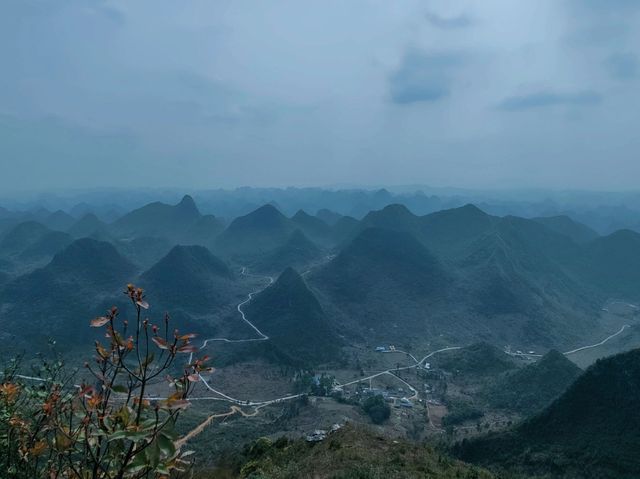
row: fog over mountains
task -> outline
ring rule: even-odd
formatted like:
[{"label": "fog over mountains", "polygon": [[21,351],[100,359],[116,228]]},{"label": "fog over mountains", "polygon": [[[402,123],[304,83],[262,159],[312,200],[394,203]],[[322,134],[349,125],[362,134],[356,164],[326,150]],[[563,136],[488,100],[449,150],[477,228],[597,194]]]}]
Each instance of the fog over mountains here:
[{"label": "fog over mountains", "polygon": [[[402,408],[424,404],[429,426],[423,433],[417,416],[402,426],[405,434],[416,438],[446,432],[453,443],[451,453],[490,469],[505,468],[523,474],[573,474],[578,466],[572,441],[577,441],[596,472],[629,474],[637,465],[625,449],[615,450],[614,433],[601,435],[611,456],[595,453],[593,438],[605,420],[586,419],[596,414],[611,415],[608,424],[622,424],[617,411],[602,411],[595,401],[582,401],[581,394],[603,395],[602,402],[627,405],[628,371],[636,367],[634,348],[640,346],[640,326],[635,303],[640,302],[640,233],[627,228],[605,234],[569,215],[523,217],[490,213],[471,203],[423,214],[393,200],[410,197],[380,192],[326,192],[326,198],[358,196],[357,208],[379,203],[380,207],[352,216],[325,207],[307,211],[290,202],[287,210],[274,200],[235,217],[210,213],[188,194],[173,203],[155,201],[109,218],[100,207],[85,206],[51,212],[41,209],[3,210],[0,237],[0,333],[10,355],[26,351],[49,354],[53,346],[72,356],[89,352],[86,344],[99,337],[86,323],[114,305],[126,311],[123,287],[130,282],[145,288],[151,321],[161,321],[167,312],[182,328],[199,334],[199,348],[214,350],[220,371],[211,375],[201,396],[244,406],[247,401],[233,397],[254,394],[259,384],[273,382],[275,401],[290,401],[307,394],[333,397],[351,416],[371,395],[363,385]],[[625,353],[583,371],[572,361],[591,365],[605,344],[609,353]],[[295,423],[297,414],[290,410],[264,430],[280,430]],[[608,393],[597,391],[596,378],[607,376]],[[262,375],[246,380],[243,372],[257,366]],[[527,450],[536,450],[539,462],[529,460]],[[557,429],[562,441],[543,432]],[[483,421],[493,432],[483,436]],[[628,429],[611,425],[615,434]],[[307,194],[301,190],[292,195],[299,199]],[[476,431],[467,442],[466,430]],[[635,445],[634,434],[624,436]],[[549,467],[549,460],[565,462]]]}]

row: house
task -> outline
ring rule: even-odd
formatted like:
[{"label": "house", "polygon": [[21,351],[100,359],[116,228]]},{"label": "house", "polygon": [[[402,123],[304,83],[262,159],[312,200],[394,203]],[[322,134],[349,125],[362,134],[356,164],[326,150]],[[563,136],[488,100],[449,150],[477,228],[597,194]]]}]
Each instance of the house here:
[{"label": "house", "polygon": [[384,352],[386,351],[386,347],[384,346],[379,346],[375,348],[375,351],[378,352]]},{"label": "house", "polygon": [[326,439],[327,433],[327,431],[318,429],[314,431],[310,434],[306,436],[306,441],[309,442],[318,442],[322,441]]},{"label": "house", "polygon": [[401,407],[412,408],[413,408],[414,405],[413,404],[410,400],[405,397],[404,397],[399,400],[399,404]]}]

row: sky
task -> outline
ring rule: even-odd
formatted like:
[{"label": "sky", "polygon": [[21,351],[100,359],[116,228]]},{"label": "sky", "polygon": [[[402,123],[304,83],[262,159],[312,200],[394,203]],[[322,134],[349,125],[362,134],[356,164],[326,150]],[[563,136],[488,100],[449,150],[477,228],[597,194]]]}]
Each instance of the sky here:
[{"label": "sky", "polygon": [[395,185],[416,184],[470,188],[532,188],[618,190],[637,189],[640,167],[637,119],[640,103],[640,0],[478,0],[474,1],[384,0],[254,0],[3,0],[0,4],[0,188],[4,191],[122,186],[209,188],[247,186]]}]

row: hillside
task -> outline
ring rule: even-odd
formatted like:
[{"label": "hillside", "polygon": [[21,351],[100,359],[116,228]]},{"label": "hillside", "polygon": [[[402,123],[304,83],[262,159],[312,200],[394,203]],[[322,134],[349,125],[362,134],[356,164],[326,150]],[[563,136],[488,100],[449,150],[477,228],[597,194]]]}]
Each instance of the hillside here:
[{"label": "hillside", "polygon": [[62,250],[70,244],[74,239],[66,233],[59,231],[52,231],[39,238],[23,250],[20,254],[20,259],[26,261],[32,261],[44,259],[50,259],[58,252]]},{"label": "hillside", "polygon": [[494,346],[483,342],[479,342],[455,351],[448,352],[448,354],[435,357],[432,361],[435,366],[457,375],[491,376],[513,370],[517,367],[512,358]]},{"label": "hillside", "polygon": [[594,240],[599,237],[598,233],[589,227],[572,219],[568,216],[564,215],[559,216],[543,217],[532,218],[533,220],[560,234],[566,236],[578,244],[586,243]]},{"label": "hillside", "polygon": [[234,302],[239,292],[234,276],[226,264],[212,254],[209,250],[202,246],[176,246],[171,249],[168,254],[141,276],[140,284],[149,291],[149,300],[171,311],[179,309],[196,314],[216,314],[224,307]]},{"label": "hillside", "polygon": [[370,228],[363,231],[326,265],[310,274],[310,281],[332,305],[344,314],[344,323],[357,330],[387,337],[404,337],[408,334],[413,334],[419,329],[424,335],[435,333],[438,320],[429,309],[445,301],[448,288],[452,282],[440,263],[424,246],[408,233],[375,228]]},{"label": "hillside", "polygon": [[343,216],[340,214],[325,208],[319,209],[316,214],[316,217],[326,223],[327,225],[332,226]]},{"label": "hillside", "polygon": [[39,222],[33,221],[25,221],[14,226],[5,233],[0,240],[0,255],[5,257],[20,253],[46,236],[51,230]]},{"label": "hillside", "polygon": [[248,214],[237,218],[221,233],[216,242],[216,248],[228,256],[256,256],[274,249],[285,242],[294,229],[292,222],[273,206],[267,204]]},{"label": "hillside", "polygon": [[463,459],[511,471],[556,478],[635,478],[640,468],[640,414],[640,348],[598,361],[573,383],[564,394],[543,411],[509,432],[492,434],[476,440],[462,442],[456,449],[459,456]]},{"label": "hillside", "polygon": [[[410,479],[426,478],[441,479],[451,478],[486,479],[493,477],[489,472],[452,459],[428,446],[418,445],[401,440],[393,440],[364,427],[348,424],[340,430],[334,433],[321,443],[311,444],[303,440],[289,441],[283,438],[273,443],[267,439],[260,439],[247,448],[237,467],[239,477],[246,478],[298,479],[379,478]],[[214,478],[218,477],[215,473],[211,476],[201,476]]]},{"label": "hillside", "polygon": [[302,232],[296,229],[291,235],[285,243],[278,247],[273,251],[263,256],[254,264],[254,268],[264,271],[273,272],[279,272],[288,267],[292,267],[296,269],[302,268],[307,266],[313,261],[319,258],[321,254],[321,250]]},{"label": "hillside", "polygon": [[107,224],[102,221],[93,213],[87,213],[72,225],[67,231],[72,237],[77,238],[89,237],[97,233],[106,233],[108,230]]},{"label": "hillside", "polygon": [[613,296],[620,296],[630,300],[640,299],[640,233],[629,230],[621,230],[604,237],[601,237],[586,245],[587,269],[584,273],[586,277],[604,291]]},{"label": "hillside", "polygon": [[224,230],[224,223],[219,219],[212,215],[204,215],[199,218],[184,231],[181,240],[187,244],[197,244],[212,247],[214,246],[216,237]]},{"label": "hillside", "polygon": [[[512,217],[506,217],[495,221],[493,228],[468,246],[466,255],[455,263],[460,269],[466,304],[474,311],[484,317],[488,327],[497,331],[509,332],[509,336],[504,336],[504,340],[534,346],[558,347],[562,344],[575,344],[585,331],[599,332],[597,313],[606,298],[575,274],[580,257],[575,244],[571,240],[529,220]],[[505,324],[509,324],[509,330],[504,329]]]},{"label": "hillside", "polygon": [[481,236],[492,229],[497,219],[473,205],[469,204],[462,207],[444,210],[421,217],[420,221],[421,239],[431,250],[445,257],[454,257],[465,251],[466,247]]},{"label": "hillside", "polygon": [[291,220],[304,234],[316,241],[325,242],[329,240],[331,233],[331,229],[327,223],[315,216],[311,216],[303,210],[298,210]]},{"label": "hillside", "polygon": [[340,341],[332,329],[326,315],[315,296],[308,288],[301,276],[291,268],[287,268],[280,276],[274,284],[257,295],[246,307],[247,318],[269,337],[268,345],[276,348],[278,354],[294,364],[308,364],[312,365],[337,359]]},{"label": "hillside", "polygon": [[550,404],[553,400],[561,395],[582,373],[581,369],[559,352],[552,350],[536,362],[521,369],[509,373],[501,377],[493,384],[487,388],[483,394],[492,407],[507,409],[528,415],[539,411]]},{"label": "hillside", "polygon": [[387,206],[381,210],[373,211],[369,212],[360,222],[359,230],[361,230],[372,227],[383,228],[383,229],[409,232],[415,236],[419,236],[420,226],[420,218],[409,211],[404,205],[398,204],[393,204]]},{"label": "hillside", "polygon": [[174,240],[183,240],[184,232],[194,225],[201,217],[200,213],[192,197],[186,194],[178,204],[170,205],[159,202],[152,203],[132,211],[120,218],[111,225],[111,231],[120,238],[130,238],[146,236],[152,236],[166,238]]},{"label": "hillside", "polygon": [[19,277],[5,285],[0,294],[0,302],[5,313],[0,322],[2,331],[17,335],[18,341],[27,337],[33,345],[50,337],[55,337],[60,344],[69,345],[77,338],[86,338],[90,333],[88,323],[92,316],[102,314],[105,308],[123,300],[121,292],[135,276],[136,271],[134,266],[120,255],[111,244],[86,238],[75,241],[56,255],[48,265],[23,276]]},{"label": "hillside", "polygon": [[41,219],[42,223],[49,228],[55,231],[66,231],[74,224],[76,220],[72,216],[62,210],[58,210]]}]

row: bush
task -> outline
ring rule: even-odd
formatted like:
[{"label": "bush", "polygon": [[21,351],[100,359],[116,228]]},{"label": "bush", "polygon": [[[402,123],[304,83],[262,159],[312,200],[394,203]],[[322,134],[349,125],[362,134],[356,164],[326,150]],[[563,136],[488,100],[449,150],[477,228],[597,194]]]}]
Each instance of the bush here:
[{"label": "bush", "polygon": [[189,465],[180,449],[174,427],[181,411],[189,405],[187,398],[200,374],[207,369],[204,364],[207,358],[191,359],[178,377],[167,379],[171,390],[165,399],[152,401],[146,397],[149,386],[169,374],[179,354],[193,354],[197,349],[190,344],[193,334],[180,335],[177,330],[169,332],[170,319],[166,315],[161,328],[142,318],[142,311],[148,308],[142,289],[128,285],[126,292],[135,310],[135,321],[120,320],[118,308],[113,307],[104,316],[91,320],[91,327],[105,329],[105,343],[95,342],[95,364],[84,363],[91,385],[82,379],[76,387],[73,376],[66,374],[60,363],[44,368],[40,378],[19,375],[15,363],[4,374],[0,390],[0,468],[8,479],[81,478],[86,479],[175,477]]},{"label": "bush", "polygon": [[362,408],[369,416],[374,424],[381,424],[388,420],[392,411],[381,395],[377,395],[368,398],[362,403]]}]

